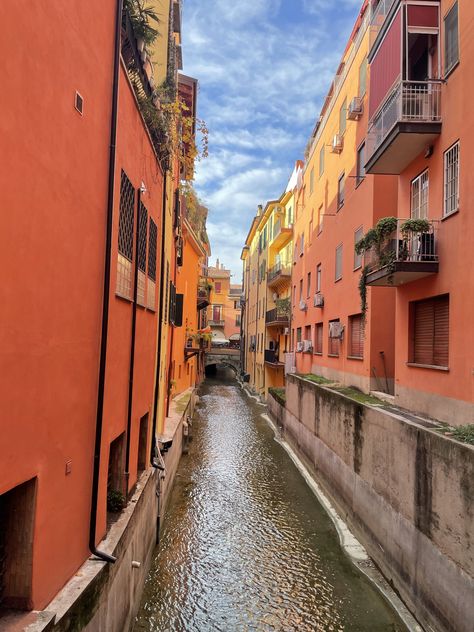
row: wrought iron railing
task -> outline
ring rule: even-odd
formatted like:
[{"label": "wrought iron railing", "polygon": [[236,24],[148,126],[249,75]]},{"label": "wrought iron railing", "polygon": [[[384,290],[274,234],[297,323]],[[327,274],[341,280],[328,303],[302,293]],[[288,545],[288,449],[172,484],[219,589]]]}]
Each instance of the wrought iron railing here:
[{"label": "wrought iron railing", "polygon": [[265,322],[268,323],[280,322],[285,323],[289,321],[289,312],[285,309],[274,308],[274,309],[267,311],[266,314]]},{"label": "wrought iron railing", "polygon": [[385,241],[383,245],[374,246],[364,254],[364,265],[368,267],[368,271],[372,272],[386,267],[390,268],[393,264],[403,262],[438,262],[437,243],[439,221],[426,221],[426,227],[419,224],[420,230],[408,228],[410,220],[398,219],[396,229]]},{"label": "wrought iron railing", "polygon": [[268,270],[267,275],[267,282],[270,282],[280,275],[284,275],[291,276],[291,267],[280,262]]},{"label": "wrought iron railing", "polygon": [[395,125],[400,122],[413,122],[432,123],[441,122],[441,82],[433,80],[424,82],[404,81],[399,81],[388,95],[369,125],[367,140],[367,155],[370,159]]}]

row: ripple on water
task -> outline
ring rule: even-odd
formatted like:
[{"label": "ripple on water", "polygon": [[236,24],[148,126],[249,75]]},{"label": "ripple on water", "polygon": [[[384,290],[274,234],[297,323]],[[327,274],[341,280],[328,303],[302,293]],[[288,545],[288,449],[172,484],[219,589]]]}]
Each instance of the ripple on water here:
[{"label": "ripple on water", "polygon": [[390,631],[405,630],[403,624],[366,579],[359,574],[342,552],[333,525],[282,448],[273,439],[272,432],[260,417],[262,409],[242,394],[238,387],[207,381],[204,387],[194,427],[194,438],[188,455],[183,456],[163,527],[162,536],[146,583],[142,602],[135,626],[135,631],[172,632],[275,632],[300,632],[357,630]]}]

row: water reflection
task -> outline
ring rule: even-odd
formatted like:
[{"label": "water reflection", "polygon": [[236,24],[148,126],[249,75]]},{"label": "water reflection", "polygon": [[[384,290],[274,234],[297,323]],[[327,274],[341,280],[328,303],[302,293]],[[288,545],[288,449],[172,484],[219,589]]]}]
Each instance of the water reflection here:
[{"label": "water reflection", "polygon": [[260,415],[263,409],[243,394],[238,386],[228,379],[208,379],[202,389],[202,398],[194,425],[194,437],[189,454],[183,457],[165,521],[161,540],[146,584],[141,607],[134,630],[159,632],[250,631],[265,632],[269,631],[298,632],[357,630],[405,630],[403,624],[365,578],[360,575],[341,551],[333,525]]}]

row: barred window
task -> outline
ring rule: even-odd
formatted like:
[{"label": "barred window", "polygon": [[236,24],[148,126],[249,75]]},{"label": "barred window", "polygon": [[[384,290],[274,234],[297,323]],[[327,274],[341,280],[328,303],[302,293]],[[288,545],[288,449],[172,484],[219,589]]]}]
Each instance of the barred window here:
[{"label": "barred window", "polygon": [[156,281],[157,250],[157,227],[155,222],[150,217],[149,236],[148,261],[148,276],[152,281]]},{"label": "barred window", "polygon": [[146,257],[147,235],[148,213],[146,207],[140,201],[138,212],[138,238],[137,261],[138,270],[137,279],[137,303],[141,305],[145,305],[146,281]]},{"label": "barred window", "polygon": [[459,167],[460,149],[459,142],[456,142],[452,147],[445,152],[444,157],[444,187],[445,191],[444,198],[444,210],[443,215],[446,216],[458,210],[459,206]]},{"label": "barred window", "polygon": [[132,298],[132,272],[133,250],[134,218],[135,196],[135,189],[122,169],[121,177],[119,212],[118,249],[116,293],[121,296],[130,299]]}]

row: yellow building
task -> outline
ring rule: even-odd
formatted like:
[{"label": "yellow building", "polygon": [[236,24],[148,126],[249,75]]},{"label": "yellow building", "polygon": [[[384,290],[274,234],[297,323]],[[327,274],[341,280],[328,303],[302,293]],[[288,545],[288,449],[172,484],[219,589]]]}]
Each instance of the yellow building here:
[{"label": "yellow building", "polygon": [[247,374],[250,386],[260,395],[266,397],[269,387],[284,386],[285,364],[285,355],[290,349],[291,280],[293,254],[293,225],[295,213],[297,186],[302,174],[303,162],[298,161],[285,191],[279,199],[268,202],[264,209],[260,207],[249,232],[241,257],[244,263],[244,300],[242,354],[243,371]]},{"label": "yellow building", "polygon": [[230,269],[226,269],[217,258],[215,266],[208,266],[208,279],[211,284],[210,305],[208,308],[208,323],[211,328],[213,344],[226,344],[237,341],[236,333],[240,333],[240,320],[237,326],[237,314],[240,314],[240,305],[241,285],[231,284],[231,273]]}]

